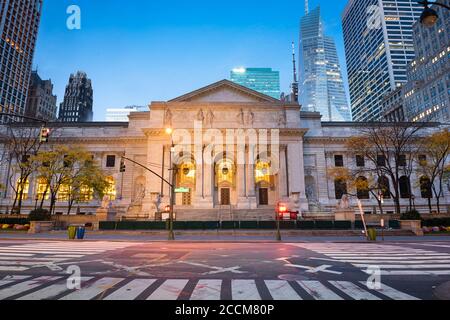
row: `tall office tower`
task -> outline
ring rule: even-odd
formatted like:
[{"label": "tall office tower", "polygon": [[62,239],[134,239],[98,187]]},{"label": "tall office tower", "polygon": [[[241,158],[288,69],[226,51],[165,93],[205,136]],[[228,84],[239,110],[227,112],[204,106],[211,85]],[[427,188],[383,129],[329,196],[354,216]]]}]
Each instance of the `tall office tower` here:
[{"label": "tall office tower", "polygon": [[308,4],[306,1],[305,6],[305,16],[301,19],[300,42],[300,101],[305,111],[321,112],[323,121],[351,121],[351,113],[345,92],[340,65],[334,40],[324,34],[323,26],[320,15],[320,6],[309,13],[308,8]]},{"label": "tall office tower", "polygon": [[71,74],[68,85],[66,87],[64,99],[60,106],[59,119],[62,122],[90,122],[93,118],[93,92],[91,80],[88,78],[86,73],[78,71],[76,74]]},{"label": "tall office tower", "polygon": [[35,118],[47,121],[55,121],[57,112],[57,97],[53,93],[53,85],[51,80],[42,80],[38,75],[37,71],[33,71],[31,77],[25,113],[27,117]]},{"label": "tall office tower", "polygon": [[[32,63],[38,31],[41,16],[42,0],[0,0],[0,112],[19,115],[24,115],[30,78],[32,69]],[[0,122],[4,121],[5,117],[1,116]]]},{"label": "tall office tower", "polygon": [[[433,27],[426,27],[418,22],[413,26],[415,50],[416,50],[416,58],[408,67],[407,75],[408,81],[403,90],[405,104],[404,104],[406,116],[409,121],[429,121],[446,123],[450,123],[450,10],[438,6],[431,7],[438,13],[439,19]],[[440,0],[440,3],[444,3],[450,6],[450,0]]]},{"label": "tall office tower", "polygon": [[413,60],[415,55],[413,43],[412,28],[414,22],[418,20],[423,10],[423,6],[419,5],[415,0],[349,0],[343,14],[342,21],[351,99],[352,111],[354,121],[379,121],[382,117],[382,104],[383,96],[405,83],[407,79],[406,74],[407,64]]},{"label": "tall office tower", "polygon": [[280,76],[279,71],[274,71],[270,68],[236,68],[231,71],[231,81],[251,89],[267,95],[272,97],[276,99],[280,99]]}]

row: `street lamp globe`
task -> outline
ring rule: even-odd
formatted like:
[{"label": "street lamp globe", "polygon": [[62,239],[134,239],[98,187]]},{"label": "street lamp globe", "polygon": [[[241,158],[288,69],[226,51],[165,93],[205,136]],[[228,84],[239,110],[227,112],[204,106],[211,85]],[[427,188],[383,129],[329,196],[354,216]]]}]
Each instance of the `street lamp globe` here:
[{"label": "street lamp globe", "polygon": [[172,135],[173,131],[173,129],[169,127],[168,128],[167,127],[165,131],[167,135]]},{"label": "street lamp globe", "polygon": [[427,7],[426,6],[420,18],[420,23],[426,27],[433,27],[436,23],[438,21],[439,17],[437,13],[434,9]]}]

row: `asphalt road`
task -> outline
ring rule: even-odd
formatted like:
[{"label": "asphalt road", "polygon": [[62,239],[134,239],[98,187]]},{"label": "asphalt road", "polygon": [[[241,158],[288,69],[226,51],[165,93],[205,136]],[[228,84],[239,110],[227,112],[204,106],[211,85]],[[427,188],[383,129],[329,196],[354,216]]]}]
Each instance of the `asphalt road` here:
[{"label": "asphalt road", "polygon": [[[422,242],[350,243],[326,242],[291,243],[256,242],[251,243],[201,242],[138,242],[88,241],[79,242],[34,240],[1,240],[0,245],[0,300],[39,300],[43,299],[82,300],[240,300],[377,300],[450,299],[450,241]],[[81,276],[81,289],[77,289],[77,276]]]}]

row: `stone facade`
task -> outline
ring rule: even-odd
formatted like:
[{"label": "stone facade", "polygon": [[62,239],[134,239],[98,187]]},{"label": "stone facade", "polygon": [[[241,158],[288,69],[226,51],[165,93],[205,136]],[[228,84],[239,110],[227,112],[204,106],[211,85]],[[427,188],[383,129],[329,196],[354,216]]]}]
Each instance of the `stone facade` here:
[{"label": "stone facade", "polygon": [[[253,219],[264,220],[273,219],[275,206],[281,200],[289,203],[290,209],[307,214],[331,215],[341,199],[336,199],[333,181],[327,178],[327,168],[334,166],[334,155],[342,155],[346,166],[355,166],[354,157],[345,150],[346,139],[356,134],[362,123],[323,123],[318,113],[302,112],[299,105],[282,102],[231,82],[224,80],[167,102],[152,102],[149,112],[137,112],[130,114],[130,123],[53,123],[55,135],[51,136],[51,143],[82,145],[92,153],[115,182],[115,191],[111,193],[113,210],[122,216],[145,219],[155,219],[155,213],[164,209],[170,202],[170,186],[144,168],[126,161],[126,172],[120,173],[120,158],[126,157],[151,169],[168,181],[172,181],[172,163],[177,164],[176,187],[184,189],[187,193],[177,193],[175,211],[177,220],[214,220]],[[36,191],[36,179],[31,179],[25,206],[33,207]],[[94,214],[101,205],[100,200],[80,205],[78,211]],[[420,197],[420,191],[417,186],[414,190],[417,208],[427,211],[427,200]],[[363,200],[364,211],[372,212],[377,203],[375,199]],[[9,189],[0,205],[3,211],[10,204],[13,193]],[[386,201],[386,212],[394,211],[394,204]],[[56,211],[65,212],[66,203],[60,202]],[[2,181],[5,181],[6,166],[2,166]],[[443,208],[450,198],[450,194],[446,191]],[[165,130],[169,127],[174,130],[170,136]],[[263,141],[268,140],[267,148],[261,147]],[[409,205],[408,200],[402,200],[403,207]],[[255,145],[253,135],[257,136],[259,144]],[[227,142],[227,148],[221,148]]]}]

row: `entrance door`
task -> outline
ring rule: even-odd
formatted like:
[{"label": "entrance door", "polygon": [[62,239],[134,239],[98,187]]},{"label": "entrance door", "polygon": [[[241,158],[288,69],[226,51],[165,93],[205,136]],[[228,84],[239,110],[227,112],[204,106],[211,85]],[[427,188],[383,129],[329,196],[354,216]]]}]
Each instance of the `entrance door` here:
[{"label": "entrance door", "polygon": [[269,205],[269,192],[268,188],[260,188],[259,191],[259,204],[262,205]]},{"label": "entrance door", "polygon": [[221,188],[220,191],[221,189],[220,195],[221,193],[221,205],[227,206],[231,204],[231,198],[230,200],[231,195],[230,190],[229,188]]}]

